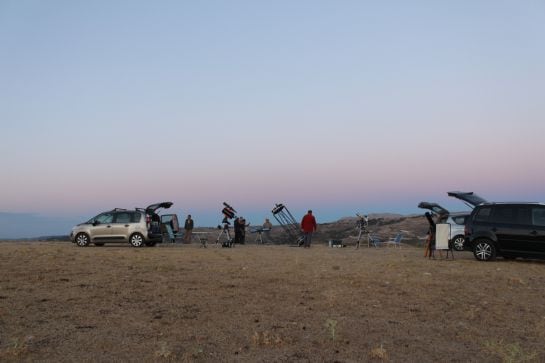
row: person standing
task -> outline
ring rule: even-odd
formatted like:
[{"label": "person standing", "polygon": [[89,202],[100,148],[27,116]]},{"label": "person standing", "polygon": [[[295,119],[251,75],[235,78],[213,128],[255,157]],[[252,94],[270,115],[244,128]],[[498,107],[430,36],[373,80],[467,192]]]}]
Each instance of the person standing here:
[{"label": "person standing", "polygon": [[246,228],[249,224],[247,225],[244,217],[240,217],[240,222],[239,220],[240,226],[240,241],[239,239],[240,244],[245,244],[245,240]]},{"label": "person standing", "polygon": [[191,241],[192,235],[192,231],[194,227],[194,223],[191,217],[191,215],[188,215],[185,221],[184,228],[185,232],[184,237],[184,243],[190,243]]},{"label": "person standing", "polygon": [[[271,238],[270,236],[273,225],[272,224],[268,218],[266,218],[265,221],[262,226],[262,231],[265,235],[265,239],[270,242]],[[263,244],[263,241],[262,242]]]},{"label": "person standing", "polygon": [[268,218],[266,218],[265,221],[262,226],[264,230],[271,230],[273,226],[272,225],[272,224]]},{"label": "person standing", "polygon": [[307,214],[302,218],[301,224],[301,228],[304,234],[304,247],[306,248],[310,248],[312,237],[313,231],[314,233],[317,229],[317,225],[316,220],[312,213],[312,210],[308,210]]},{"label": "person standing", "polygon": [[239,244],[241,243],[242,227],[241,217],[237,217],[234,221],[234,242],[235,244]]}]

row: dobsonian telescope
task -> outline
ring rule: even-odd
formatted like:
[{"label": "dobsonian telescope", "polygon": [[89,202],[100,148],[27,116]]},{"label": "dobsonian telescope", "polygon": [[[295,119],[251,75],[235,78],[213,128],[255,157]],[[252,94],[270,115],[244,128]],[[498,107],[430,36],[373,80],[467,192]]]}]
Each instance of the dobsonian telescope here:
[{"label": "dobsonian telescope", "polygon": [[219,243],[222,236],[225,235],[226,241],[222,242],[222,247],[233,247],[233,238],[231,237],[229,229],[230,225],[230,219],[236,218],[236,210],[226,202],[222,202],[224,207],[221,211],[224,217],[222,221],[222,225],[218,225],[217,228],[221,230],[216,240],[216,244]]},{"label": "dobsonian telescope", "polygon": [[272,211],[273,215],[289,238],[291,242],[295,242],[298,246],[302,246],[304,242],[304,235],[302,234],[300,226],[284,204],[276,204]]}]

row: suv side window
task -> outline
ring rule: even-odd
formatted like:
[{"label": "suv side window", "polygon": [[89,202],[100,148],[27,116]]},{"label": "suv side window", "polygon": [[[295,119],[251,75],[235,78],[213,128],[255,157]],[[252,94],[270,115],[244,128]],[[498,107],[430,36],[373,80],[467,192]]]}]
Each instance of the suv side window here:
[{"label": "suv side window", "polygon": [[531,221],[530,214],[530,210],[528,207],[520,205],[499,205],[494,208],[493,214],[492,218],[495,223],[514,224],[521,225],[529,225]]},{"label": "suv side window", "polygon": [[475,221],[485,222],[488,221],[489,218],[491,213],[491,208],[489,207],[483,207],[478,210],[474,218]]},{"label": "suv side window", "polygon": [[136,223],[140,222],[142,215],[142,213],[138,211],[137,211],[130,213],[132,214],[131,218],[131,222]]},{"label": "suv side window", "polygon": [[120,212],[116,213],[116,218],[115,222],[118,223],[130,223],[131,221],[131,212]]},{"label": "suv side window", "polygon": [[526,206],[521,206],[517,208],[517,216],[516,223],[519,224],[526,225],[530,225],[532,220],[531,213],[531,209]]},{"label": "suv side window", "polygon": [[496,208],[494,208],[494,212],[492,217],[492,221],[496,223],[506,223],[511,224],[515,222],[516,215],[516,211],[514,206],[496,206]]},{"label": "suv side window", "polygon": [[534,225],[541,226],[545,226],[545,207],[533,207],[532,210],[532,224]]},{"label": "suv side window", "polygon": [[460,225],[464,225],[466,220],[467,216],[460,216],[456,217],[453,217],[453,221],[457,224]]},{"label": "suv side window", "polygon": [[99,223],[104,224],[112,223],[113,219],[113,214],[111,213],[104,213],[99,215],[94,219],[94,220]]}]

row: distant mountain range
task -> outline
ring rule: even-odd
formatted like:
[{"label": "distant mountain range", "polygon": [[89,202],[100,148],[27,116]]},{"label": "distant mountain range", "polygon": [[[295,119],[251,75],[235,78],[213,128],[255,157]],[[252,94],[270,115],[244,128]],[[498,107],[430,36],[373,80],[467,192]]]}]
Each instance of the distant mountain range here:
[{"label": "distant mountain range", "polygon": [[56,241],[69,242],[70,240],[69,236],[67,235],[59,235],[57,236],[42,236],[30,238],[8,238],[0,239],[0,242],[5,241],[20,241],[24,242],[43,241],[49,241],[51,242]]}]

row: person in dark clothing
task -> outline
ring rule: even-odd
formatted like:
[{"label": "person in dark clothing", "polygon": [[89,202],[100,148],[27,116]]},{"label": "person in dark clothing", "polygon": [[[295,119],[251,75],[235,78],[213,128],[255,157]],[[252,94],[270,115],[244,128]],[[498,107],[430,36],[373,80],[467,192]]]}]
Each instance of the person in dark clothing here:
[{"label": "person in dark clothing", "polygon": [[192,231],[194,227],[194,223],[191,217],[191,215],[188,215],[185,221],[184,229],[185,231],[184,238],[184,242],[186,243],[190,243],[191,241],[192,235]]},{"label": "person in dark clothing", "polygon": [[306,248],[310,248],[312,237],[313,231],[314,233],[317,229],[317,225],[316,220],[312,213],[312,210],[308,210],[307,214],[302,218],[301,224],[301,228],[304,234],[304,247]]},{"label": "person in dark clothing", "polygon": [[241,243],[242,235],[242,224],[241,217],[237,217],[234,221],[234,243]]},{"label": "person in dark clothing", "polygon": [[240,229],[241,227],[240,236],[240,242],[241,244],[245,244],[245,240],[246,224],[246,219],[245,221],[244,217],[240,217]]},{"label": "person in dark clothing", "polygon": [[425,254],[424,256],[429,258],[436,257],[434,256],[435,250],[435,242],[436,224],[433,220],[431,213],[427,212],[426,211],[425,215],[430,227],[429,227],[426,247]]}]

